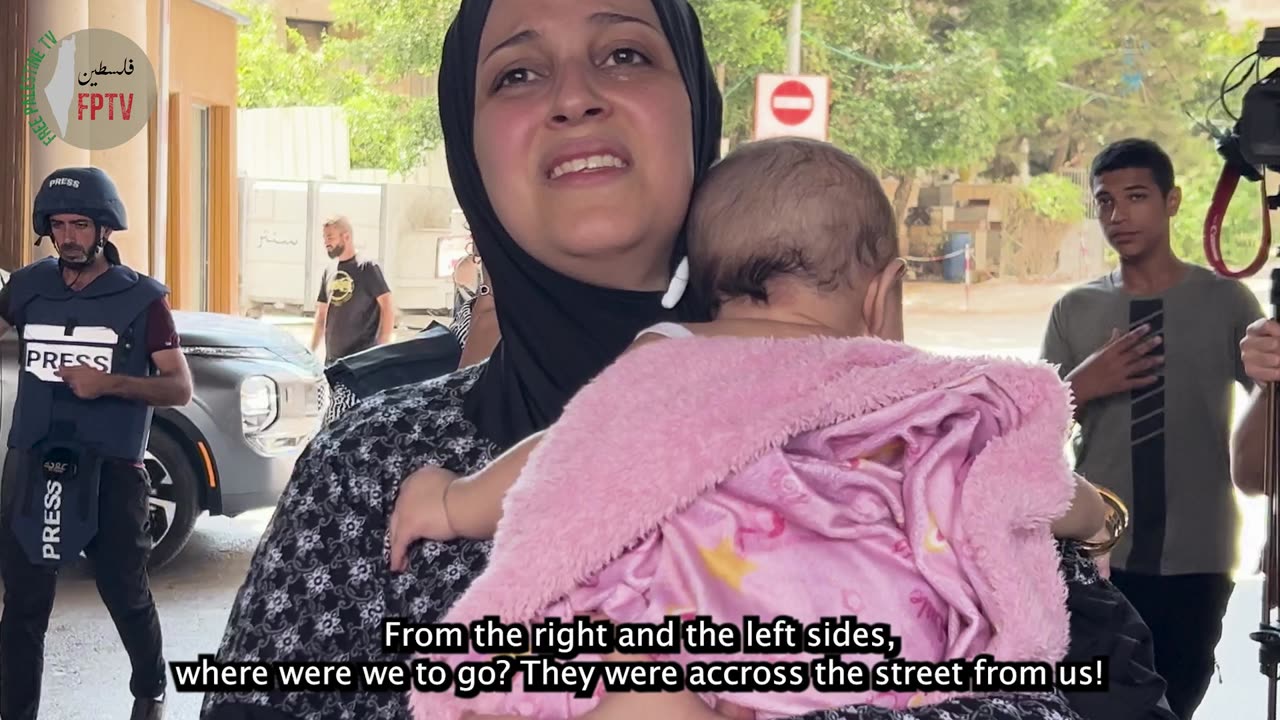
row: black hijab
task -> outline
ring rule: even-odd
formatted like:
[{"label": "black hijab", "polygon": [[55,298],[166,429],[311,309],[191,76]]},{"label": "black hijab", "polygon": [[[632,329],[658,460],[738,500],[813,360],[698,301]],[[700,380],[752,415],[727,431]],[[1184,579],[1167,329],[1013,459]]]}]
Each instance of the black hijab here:
[{"label": "black hijab", "polygon": [[[464,412],[483,436],[505,449],[555,421],[572,395],[621,354],[639,331],[660,318],[662,292],[623,291],[592,286],[560,274],[530,257],[510,236],[497,217],[483,184],[474,149],[474,112],[478,47],[492,0],[463,0],[444,42],[438,94],[448,167],[454,189],[493,288],[501,338],[476,385],[468,394]],[[687,0],[652,0],[681,72],[691,102],[695,185],[718,157],[722,115],[722,100],[702,42],[700,25]],[[683,231],[676,241],[672,269],[686,251]],[[684,302],[678,310],[686,317],[692,313]]]}]

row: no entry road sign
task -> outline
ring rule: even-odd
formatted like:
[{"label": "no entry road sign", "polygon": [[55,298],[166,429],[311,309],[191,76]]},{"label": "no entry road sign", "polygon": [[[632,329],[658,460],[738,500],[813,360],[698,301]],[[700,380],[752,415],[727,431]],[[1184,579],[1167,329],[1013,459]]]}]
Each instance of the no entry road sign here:
[{"label": "no entry road sign", "polygon": [[815,107],[813,94],[804,83],[794,80],[788,80],[777,86],[771,96],[771,110],[775,119],[785,125],[794,126],[802,124],[813,114]]},{"label": "no entry road sign", "polygon": [[829,79],[823,76],[761,75],[757,76],[754,140],[783,136],[807,137],[824,141],[828,139]]}]

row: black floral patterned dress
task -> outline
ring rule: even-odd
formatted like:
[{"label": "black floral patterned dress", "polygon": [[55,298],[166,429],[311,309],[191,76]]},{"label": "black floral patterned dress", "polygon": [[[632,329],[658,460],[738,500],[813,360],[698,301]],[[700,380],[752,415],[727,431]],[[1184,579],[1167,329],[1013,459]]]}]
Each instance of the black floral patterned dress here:
[{"label": "black floral patterned dress", "polygon": [[[276,512],[254,556],[248,576],[237,597],[218,656],[220,662],[408,660],[403,656],[388,656],[381,649],[381,621],[390,616],[421,623],[437,621],[485,567],[492,543],[488,541],[421,542],[412,548],[409,571],[399,575],[389,570],[388,522],[402,479],[425,464],[435,464],[466,474],[490,462],[495,450],[462,415],[463,400],[483,366],[473,366],[440,379],[379,393],[347,411],[316,437],[300,458]],[[270,708],[300,720],[406,720],[409,716],[404,693],[275,692],[208,693],[202,718],[254,717],[233,705]],[[866,706],[810,714],[816,720],[1076,720],[1063,695],[1023,693],[999,697],[961,699],[910,711],[895,711]],[[1077,575],[1081,558],[1074,549],[1064,548],[1063,558]],[[1086,559],[1083,572],[1097,573]]]}]

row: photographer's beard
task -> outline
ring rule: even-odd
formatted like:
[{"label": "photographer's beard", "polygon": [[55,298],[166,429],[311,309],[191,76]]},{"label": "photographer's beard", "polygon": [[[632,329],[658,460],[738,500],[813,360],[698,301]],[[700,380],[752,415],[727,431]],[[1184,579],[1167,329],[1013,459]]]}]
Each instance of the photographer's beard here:
[{"label": "photographer's beard", "polygon": [[69,270],[82,271],[93,265],[105,241],[105,237],[100,234],[96,242],[90,245],[87,249],[73,240],[66,240],[56,245],[60,265]]},{"label": "photographer's beard", "polygon": [[325,246],[327,254],[330,259],[335,259],[345,254],[347,247],[345,242],[340,241],[334,244]]}]

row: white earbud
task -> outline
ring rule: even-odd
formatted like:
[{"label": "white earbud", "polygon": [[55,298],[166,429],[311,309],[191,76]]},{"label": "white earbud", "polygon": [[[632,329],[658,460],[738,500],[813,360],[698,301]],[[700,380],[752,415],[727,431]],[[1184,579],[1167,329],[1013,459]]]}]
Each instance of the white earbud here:
[{"label": "white earbud", "polygon": [[689,272],[688,257],[683,257],[676,269],[667,292],[662,299],[662,304],[665,309],[673,309],[682,297],[687,286],[689,277]]}]

